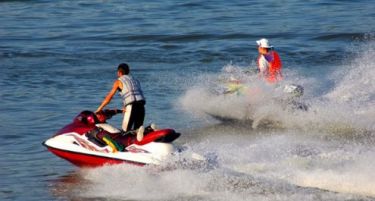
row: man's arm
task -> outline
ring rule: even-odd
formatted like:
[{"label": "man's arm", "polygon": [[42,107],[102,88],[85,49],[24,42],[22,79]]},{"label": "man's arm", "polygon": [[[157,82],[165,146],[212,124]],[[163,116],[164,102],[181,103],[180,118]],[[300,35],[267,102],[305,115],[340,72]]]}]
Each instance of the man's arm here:
[{"label": "man's arm", "polygon": [[112,98],[116,92],[119,87],[120,83],[120,81],[118,80],[116,80],[113,85],[112,89],[111,90],[107,95],[101,104],[97,109],[95,112],[99,112],[100,111],[108,104],[109,104]]}]

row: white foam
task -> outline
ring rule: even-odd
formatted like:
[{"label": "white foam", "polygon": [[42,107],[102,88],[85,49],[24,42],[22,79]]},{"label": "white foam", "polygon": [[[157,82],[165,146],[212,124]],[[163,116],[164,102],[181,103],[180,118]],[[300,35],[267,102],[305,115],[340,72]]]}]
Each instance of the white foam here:
[{"label": "white foam", "polygon": [[[340,150],[325,159],[323,155],[319,156],[323,163],[326,162],[330,165],[324,164],[320,165],[318,160],[311,163],[318,163],[315,168],[307,169],[296,169],[290,179],[291,182],[297,185],[307,187],[314,187],[337,192],[357,194],[360,195],[375,197],[375,174],[373,170],[375,167],[375,163],[372,161],[375,154],[374,149],[369,149],[362,152],[353,154],[351,150],[347,152]],[[327,156],[327,153],[323,154]]]},{"label": "white foam", "polygon": [[193,172],[180,169],[166,172],[155,172],[150,169],[146,168],[135,167],[127,165],[119,165],[115,166],[112,166],[89,170],[86,172],[85,179],[89,180],[92,185],[88,186],[86,191],[80,193],[82,197],[98,197],[123,199],[148,200],[152,199],[159,200],[164,200],[174,196],[183,195],[193,195],[194,192],[197,195],[201,194],[200,189],[205,183],[199,180],[199,175]]},{"label": "white foam", "polygon": [[[221,153],[229,167],[236,171],[248,174],[261,176],[270,179],[276,183],[279,179],[298,186],[317,188],[341,193],[375,197],[375,174],[373,170],[375,168],[375,164],[372,159],[375,155],[375,149],[371,147],[359,145],[343,145],[338,142],[328,142],[301,135],[297,136],[290,133],[281,135],[261,138],[261,139],[249,141],[250,146],[238,147],[234,150],[235,154],[230,154]],[[236,156],[233,160],[233,155]]]},{"label": "white foam", "polygon": [[[189,168],[182,166],[173,166],[173,168],[136,167],[128,165],[121,165],[85,170],[81,172],[84,179],[89,181],[78,187],[79,197],[130,200],[263,200],[315,200],[316,196],[329,200],[342,200],[354,198],[364,198],[361,196],[374,196],[374,189],[375,183],[373,170],[375,165],[371,160],[375,154],[374,148],[358,145],[349,145],[345,146],[336,142],[330,142],[297,133],[286,132],[263,136],[259,132],[255,138],[244,134],[233,138],[236,131],[230,132],[217,129],[215,138],[210,137],[199,143],[189,145],[197,151],[213,151],[218,157],[218,166],[208,170]],[[302,186],[308,189],[299,188]],[[324,189],[324,191],[314,189]],[[331,193],[331,191],[340,193]]]}]

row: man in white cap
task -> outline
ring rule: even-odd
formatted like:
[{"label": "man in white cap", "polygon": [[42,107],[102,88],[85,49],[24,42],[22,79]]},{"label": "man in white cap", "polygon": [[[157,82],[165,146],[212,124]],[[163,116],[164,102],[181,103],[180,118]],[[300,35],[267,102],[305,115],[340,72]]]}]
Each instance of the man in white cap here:
[{"label": "man in white cap", "polygon": [[282,80],[282,76],[281,71],[282,65],[281,60],[278,54],[274,49],[273,51],[273,46],[270,45],[268,40],[264,38],[261,39],[257,41],[256,41],[258,45],[258,49],[259,55],[257,61],[258,65],[259,75],[270,83],[275,83],[281,80]]}]

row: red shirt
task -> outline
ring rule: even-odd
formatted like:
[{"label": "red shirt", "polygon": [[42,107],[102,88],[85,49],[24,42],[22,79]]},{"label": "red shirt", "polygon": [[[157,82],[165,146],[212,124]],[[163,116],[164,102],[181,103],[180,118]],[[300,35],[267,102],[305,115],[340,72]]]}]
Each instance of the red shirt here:
[{"label": "red shirt", "polygon": [[[281,72],[282,66],[281,60],[277,52],[275,51],[271,51],[269,54],[265,55],[259,55],[258,60],[258,67],[263,78],[264,77],[268,82],[272,83],[276,83],[278,81],[282,80],[282,76]],[[261,70],[265,68],[267,69],[263,70]],[[266,65],[267,66],[262,66],[262,65]]]}]

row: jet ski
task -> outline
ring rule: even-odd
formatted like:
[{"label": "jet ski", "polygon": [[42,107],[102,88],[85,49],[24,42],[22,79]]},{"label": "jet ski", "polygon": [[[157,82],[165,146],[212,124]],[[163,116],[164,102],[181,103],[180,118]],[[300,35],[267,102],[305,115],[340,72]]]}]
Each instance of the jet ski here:
[{"label": "jet ski", "polygon": [[229,67],[224,68],[224,73],[219,76],[217,81],[213,83],[214,87],[211,87],[210,91],[217,96],[236,97],[243,96],[268,96],[269,100],[279,103],[284,109],[300,110],[307,111],[308,109],[308,105],[304,103],[301,99],[304,94],[304,87],[301,85],[293,83],[287,83],[283,82],[271,84],[260,81],[258,74],[258,69],[249,69],[245,70],[231,66],[227,66]]},{"label": "jet ski", "polygon": [[105,121],[114,115],[122,112],[122,110],[105,110],[95,114],[93,111],[83,111],[76,116],[73,121],[58,131],[50,138],[43,142],[47,149],[55,155],[64,159],[79,167],[95,167],[122,163],[126,163],[141,166],[152,164],[157,165],[170,155],[179,151],[178,148],[171,143],[178,138],[181,134],[172,129],[158,129],[151,125],[144,128],[143,125],[139,130],[127,132],[121,131]]},{"label": "jet ski", "polygon": [[305,112],[309,110],[309,106],[303,101],[304,88],[300,85],[296,84],[288,84],[266,85],[258,82],[250,83],[242,82],[236,79],[233,79],[210,88],[206,96],[208,105],[209,107],[202,108],[202,111],[206,114],[224,123],[251,123],[253,127],[257,127],[260,124],[266,127],[280,126],[277,116],[272,113],[286,113],[291,114],[299,112]]}]

